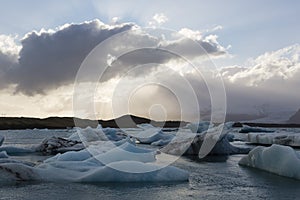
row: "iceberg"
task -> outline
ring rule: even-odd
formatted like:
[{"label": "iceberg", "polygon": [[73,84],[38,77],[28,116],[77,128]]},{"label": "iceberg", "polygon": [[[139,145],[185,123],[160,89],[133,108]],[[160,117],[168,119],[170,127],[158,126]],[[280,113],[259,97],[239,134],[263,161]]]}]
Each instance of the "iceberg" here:
[{"label": "iceberg", "polygon": [[247,125],[243,125],[243,126],[240,130],[239,132],[242,133],[251,133],[249,132],[255,133],[259,133],[263,132],[266,133],[270,133],[275,132],[275,130],[267,128],[257,127],[252,127]]},{"label": "iceberg", "polygon": [[15,162],[11,160],[4,160],[0,159],[1,163],[0,161],[0,182],[6,182],[4,183],[20,181],[35,180],[39,179],[39,177],[32,166],[30,166],[22,162]]},{"label": "iceberg", "polygon": [[139,128],[140,128],[144,130],[152,128],[156,128],[151,124],[145,123],[141,123],[143,124],[139,124],[135,125]]},{"label": "iceberg", "polygon": [[90,160],[94,160],[99,162],[103,165],[106,165],[113,162],[121,161],[125,160],[130,161],[138,161],[144,163],[155,162],[156,160],[155,155],[156,157],[156,153],[155,151],[139,148],[129,143],[126,143],[118,147],[114,148],[110,150],[105,153],[97,155],[90,159]]},{"label": "iceberg", "polygon": [[161,149],[162,152],[174,155],[182,155],[193,156],[198,155],[203,158],[207,155],[219,155],[242,154],[247,154],[250,150],[249,148],[245,148],[232,145],[230,142],[233,140],[233,136],[230,133],[233,122],[228,122],[230,123],[221,124],[217,126],[211,127],[207,131],[203,131],[200,133],[196,133],[186,132],[178,133],[174,139],[166,146]]},{"label": "iceberg", "polygon": [[83,129],[79,128],[75,128],[78,130],[76,132],[72,134],[69,138],[66,138],[69,140],[81,142],[80,141],[88,142],[101,140],[103,141],[107,141],[108,139],[104,133],[101,129],[94,129],[90,127],[88,127]]},{"label": "iceberg", "polygon": [[170,138],[164,139],[161,139],[157,141],[152,142],[151,145],[154,146],[164,146],[170,143],[171,141],[174,137]]},{"label": "iceberg", "polygon": [[57,161],[83,161],[87,159],[92,157],[91,153],[90,153],[85,149],[84,149],[80,151],[69,151],[62,154],[60,153],[57,154],[53,157],[49,158],[44,161],[45,163]]},{"label": "iceberg", "polygon": [[4,158],[8,158],[10,156],[8,156],[6,151],[0,151],[0,159]]},{"label": "iceberg", "polygon": [[76,132],[71,135],[68,139],[70,140],[86,142],[99,141],[99,140],[103,141],[107,141],[109,140],[114,141],[118,141],[123,139],[127,136],[119,129],[112,128],[106,127],[108,128],[101,128],[103,127],[99,124],[97,128],[93,128],[89,127],[83,129],[81,128],[76,128]]},{"label": "iceberg", "polygon": [[[139,132],[138,134],[132,135],[135,138],[141,143],[144,144],[149,144],[153,143],[153,145],[158,145],[164,143],[166,144],[174,138],[174,135],[170,133],[168,134],[164,133],[160,128],[155,128],[149,127],[151,128],[148,128]],[[163,140],[159,143],[154,143],[160,140]]]},{"label": "iceberg", "polygon": [[[188,181],[189,173],[181,169],[171,166],[169,166],[162,168],[157,165],[147,163],[143,163],[134,161],[121,161],[119,162],[114,162],[104,167],[98,169],[79,178],[78,182],[165,182]],[[127,172],[133,170],[137,173]],[[121,171],[115,169],[120,169],[125,169]],[[143,172],[146,170],[147,172]]]},{"label": "iceberg", "polygon": [[163,166],[156,163],[155,164],[156,158],[155,159],[156,151],[151,150],[138,147],[131,143],[127,139],[121,142],[101,141],[97,141],[84,149],[77,151],[71,151],[57,154],[57,155],[46,160],[36,166],[7,158],[0,159],[0,182],[19,181],[42,181],[59,182],[63,181],[68,182],[143,182],[188,181],[189,175],[187,171],[171,166]]},{"label": "iceberg", "polygon": [[59,153],[61,153],[69,151],[78,151],[84,149],[84,145],[80,142],[75,140],[65,139],[67,138],[56,137],[54,136],[50,138],[46,138],[37,148],[36,146],[36,151],[41,152],[45,154],[49,154],[51,155]]},{"label": "iceberg", "polygon": [[273,144],[271,147],[265,147],[259,146],[250,151],[248,155],[242,158],[239,162],[240,165],[251,167],[259,169],[266,171],[282,176],[293,178],[300,180],[300,153],[296,151],[291,147]]},{"label": "iceberg", "polygon": [[267,145],[276,144],[289,146],[296,147],[300,147],[300,134],[299,134],[295,132],[290,132],[283,131],[279,132],[276,132],[271,134],[269,133],[248,133],[247,138],[247,142],[253,143],[256,144]]},{"label": "iceberg", "polygon": [[192,123],[187,124],[187,125],[188,126],[184,127],[189,129],[194,133],[200,133],[204,132],[208,130],[210,126],[210,122],[206,121],[202,121],[204,122]]}]

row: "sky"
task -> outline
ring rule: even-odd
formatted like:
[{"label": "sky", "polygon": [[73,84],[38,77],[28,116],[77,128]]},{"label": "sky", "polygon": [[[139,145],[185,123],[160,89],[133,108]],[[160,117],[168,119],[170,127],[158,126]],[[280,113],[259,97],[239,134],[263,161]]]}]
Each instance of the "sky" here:
[{"label": "sky", "polygon": [[[148,117],[176,119],[183,115],[190,120],[196,117],[200,106],[203,113],[210,109],[214,101],[208,99],[213,96],[210,88],[224,87],[225,93],[224,102],[218,105],[230,113],[245,114],[272,114],[282,115],[283,112],[292,113],[300,108],[300,96],[297,92],[300,81],[299,50],[300,36],[299,16],[300,10],[300,2],[295,0],[285,1],[274,0],[258,1],[244,1],[230,0],[225,2],[216,0],[208,1],[145,1],[120,1],[72,0],[63,2],[58,0],[46,1],[29,0],[25,1],[1,1],[0,12],[2,16],[0,22],[0,108],[2,116],[31,116],[35,117],[64,116],[96,117],[105,119],[128,112]],[[142,27],[162,28],[182,34],[176,38],[153,38],[146,34],[138,32],[127,37],[125,46],[130,50],[132,42],[138,41],[145,46],[160,46],[169,50],[182,52],[190,60],[197,62],[198,68],[211,66],[210,70],[219,73],[212,75],[204,74],[204,78],[198,75],[179,59],[162,52],[155,54],[145,51],[129,54],[118,60],[97,87],[97,94],[93,98],[92,115],[81,107],[74,112],[74,91],[81,88],[80,83],[74,90],[74,82],[83,61],[92,50],[100,43],[116,34]],[[191,95],[196,96],[197,101],[194,105],[189,98],[182,98],[181,102],[173,98],[169,90],[156,86],[160,84],[173,89],[179,97]],[[117,101],[117,110],[113,110],[112,100],[117,90],[124,102]],[[205,50],[209,61],[198,50],[193,49],[193,40]],[[132,66],[143,65],[154,60],[160,64],[137,69]],[[120,45],[126,40],[120,40],[120,43],[106,44],[105,48],[113,51],[114,45]],[[182,76],[191,86],[191,94],[180,80]],[[137,87],[148,81],[153,86]],[[164,68],[161,64],[166,64],[172,67]],[[145,57],[151,54],[151,59]],[[114,56],[109,56],[114,62]],[[210,86],[204,85],[211,82]],[[222,84],[216,83],[222,80]]]}]

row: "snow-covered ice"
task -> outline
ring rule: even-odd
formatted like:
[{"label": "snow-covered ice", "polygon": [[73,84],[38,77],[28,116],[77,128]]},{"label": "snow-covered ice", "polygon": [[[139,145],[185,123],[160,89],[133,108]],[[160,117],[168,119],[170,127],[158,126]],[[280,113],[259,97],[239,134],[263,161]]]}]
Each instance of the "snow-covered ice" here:
[{"label": "snow-covered ice", "polygon": [[271,147],[265,147],[259,146],[250,151],[248,155],[242,158],[239,162],[240,166],[241,165],[247,166],[263,170],[283,176],[298,179],[300,180],[300,153],[296,151],[291,147],[273,144]]}]

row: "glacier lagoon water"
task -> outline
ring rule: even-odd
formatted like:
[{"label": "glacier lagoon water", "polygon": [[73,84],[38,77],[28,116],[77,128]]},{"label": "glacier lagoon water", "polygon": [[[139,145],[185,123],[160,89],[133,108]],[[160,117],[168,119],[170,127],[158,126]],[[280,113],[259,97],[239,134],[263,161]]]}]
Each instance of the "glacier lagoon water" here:
[{"label": "glacier lagoon water", "polygon": [[[189,182],[179,183],[122,183],[92,184],[70,183],[52,183],[24,182],[13,184],[6,184],[4,183],[0,185],[0,199],[42,199],[46,200],[59,199],[148,199],[246,199],[297,199],[300,195],[300,181],[282,177],[254,169],[239,166],[238,162],[243,155],[235,155],[226,157],[210,157],[205,161],[199,161],[189,158],[180,158],[174,165],[190,172],[190,177]],[[59,136],[68,136],[73,133],[65,130],[48,131],[46,130],[31,130],[15,131],[11,130],[9,131],[0,131],[0,135],[4,135],[6,139],[4,145],[26,146],[26,147],[40,143],[44,138],[52,135]],[[14,155],[13,158],[37,162],[46,158],[37,154],[31,155]]]}]

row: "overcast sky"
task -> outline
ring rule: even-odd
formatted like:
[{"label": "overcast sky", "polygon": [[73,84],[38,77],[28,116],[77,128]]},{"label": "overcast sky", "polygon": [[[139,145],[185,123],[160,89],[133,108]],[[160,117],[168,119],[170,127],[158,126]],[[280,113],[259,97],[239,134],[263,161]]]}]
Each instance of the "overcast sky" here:
[{"label": "overcast sky", "polygon": [[[244,1],[230,0],[225,2],[216,0],[208,1],[150,1],[107,1],[85,0],[61,1],[57,0],[47,1],[30,0],[26,1],[9,0],[1,1],[0,12],[2,16],[0,20],[0,114],[7,116],[28,116],[43,117],[56,115],[63,116],[73,116],[72,101],[75,77],[82,62],[91,50],[104,40],[124,31],[151,26],[177,31],[182,35],[175,38],[157,38],[138,32],[127,38],[128,49],[132,41],[138,41],[147,46],[163,47],[169,50],[184,52],[184,56],[192,60],[198,60],[202,57],[202,53],[193,48],[191,40],[200,45],[207,53],[216,68],[224,82],[228,113],[250,113],[296,111],[300,106],[300,96],[299,92],[300,80],[299,54],[300,50],[300,28],[299,24],[300,2],[296,0],[284,1],[279,0],[253,1]],[[126,109],[112,114],[111,99],[114,94],[111,88],[119,84],[120,77],[129,85],[127,89],[122,89],[124,100],[131,94],[129,88],[147,80],[166,84],[181,96],[188,92],[183,84],[178,84],[180,77],[184,77],[192,86],[203,110],[208,110],[211,103],[207,98],[209,92],[203,80],[190,71],[183,71],[182,62],[163,52],[156,53],[141,51],[123,57],[114,63],[115,67],[108,70],[97,91],[97,117],[106,118],[126,113]],[[157,101],[149,102],[149,96],[138,90],[133,98],[134,106],[129,112],[146,116],[150,115],[160,118],[156,112],[160,112],[162,108],[154,105],[161,104],[168,113],[168,118],[177,119],[181,113],[175,98],[173,101],[168,91],[154,87],[148,87],[144,89]],[[167,76],[171,74],[157,64],[136,70],[133,66],[151,63],[153,59],[160,64],[167,64],[181,76],[172,76],[173,81]],[[192,106],[185,111],[193,118],[196,109]],[[117,44],[107,44],[107,49],[113,49],[112,45],[121,45],[124,40]],[[124,73],[129,71],[133,74],[124,77]],[[87,113],[81,117],[93,117]],[[153,110],[149,112],[151,105]]]}]

